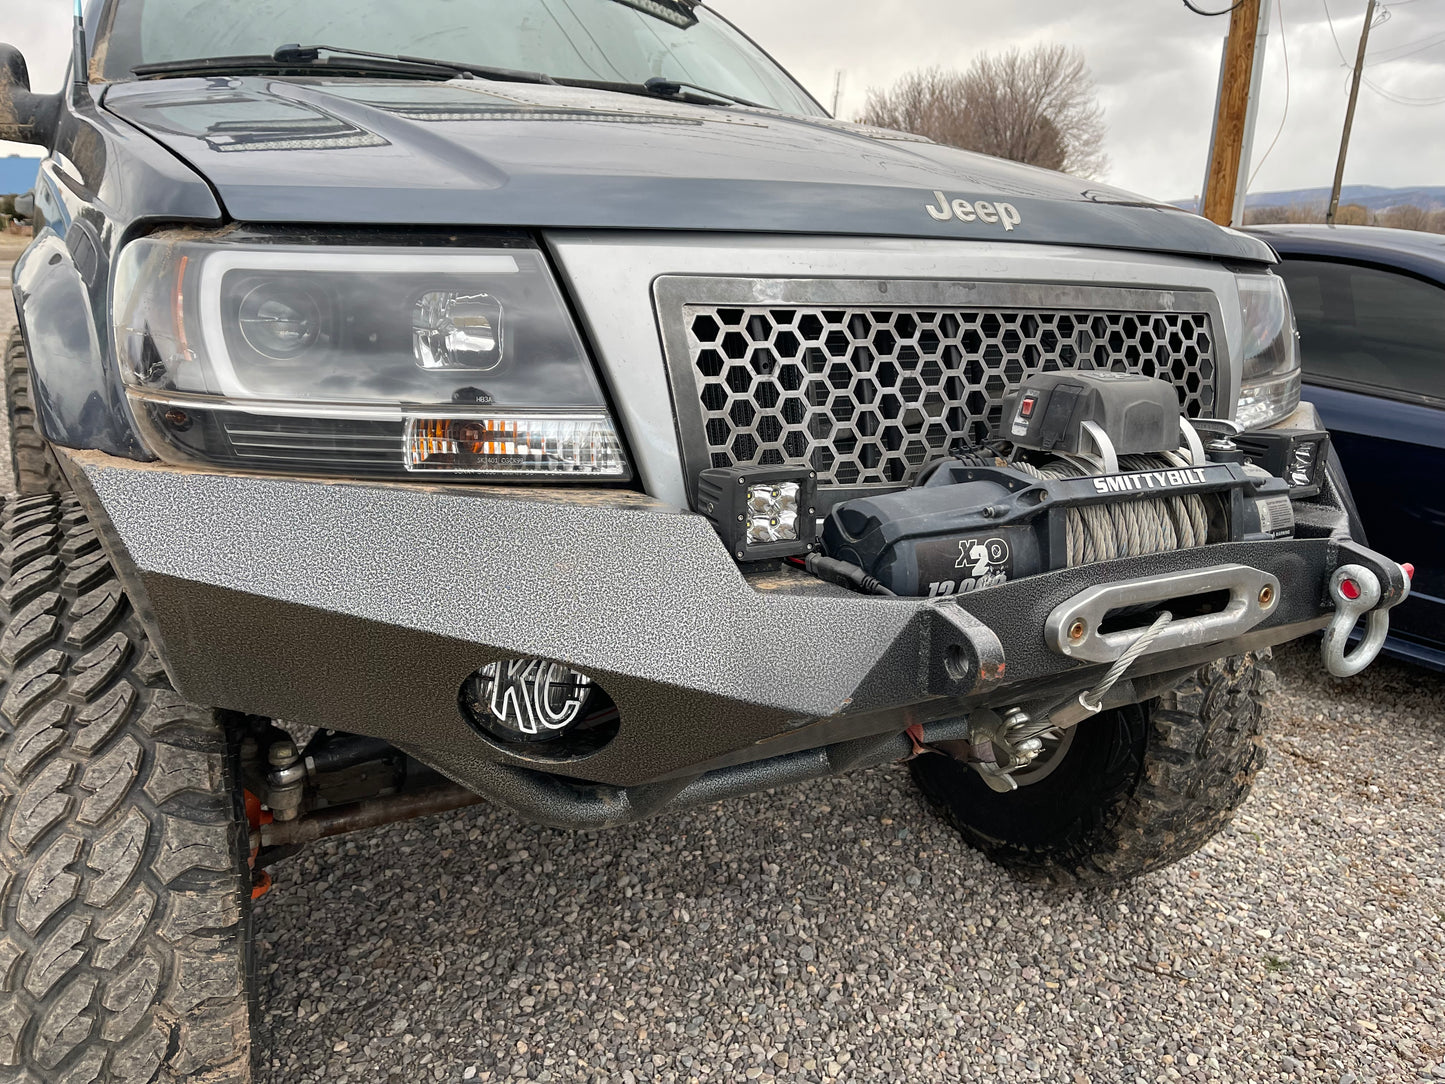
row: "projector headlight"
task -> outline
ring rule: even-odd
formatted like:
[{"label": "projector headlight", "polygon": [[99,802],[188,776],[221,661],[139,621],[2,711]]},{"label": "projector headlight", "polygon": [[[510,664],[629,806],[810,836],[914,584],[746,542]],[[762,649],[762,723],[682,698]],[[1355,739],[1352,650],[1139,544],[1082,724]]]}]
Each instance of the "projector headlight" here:
[{"label": "projector headlight", "polygon": [[127,245],[117,262],[113,292],[113,336],[131,404],[143,435],[160,458],[179,462],[377,476],[402,476],[415,471],[510,477],[627,480],[632,474],[593,368],[542,254],[522,245],[481,249],[357,248],[253,242],[207,242],[157,235]]},{"label": "projector headlight", "polygon": [[1282,279],[1272,274],[1237,275],[1243,325],[1242,374],[1240,393],[1234,421],[1243,429],[1263,428],[1289,416],[1299,406],[1301,391],[1301,369],[1295,320]]}]

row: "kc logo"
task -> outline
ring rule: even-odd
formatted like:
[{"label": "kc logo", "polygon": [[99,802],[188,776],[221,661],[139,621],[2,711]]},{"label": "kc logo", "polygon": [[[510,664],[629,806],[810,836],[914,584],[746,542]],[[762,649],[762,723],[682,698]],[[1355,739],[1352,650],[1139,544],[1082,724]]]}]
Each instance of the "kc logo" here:
[{"label": "kc logo", "polygon": [[563,730],[578,719],[591,691],[591,680],[557,664],[538,659],[521,659],[488,664],[483,670],[488,710],[494,718],[528,736],[537,736],[542,730]]}]

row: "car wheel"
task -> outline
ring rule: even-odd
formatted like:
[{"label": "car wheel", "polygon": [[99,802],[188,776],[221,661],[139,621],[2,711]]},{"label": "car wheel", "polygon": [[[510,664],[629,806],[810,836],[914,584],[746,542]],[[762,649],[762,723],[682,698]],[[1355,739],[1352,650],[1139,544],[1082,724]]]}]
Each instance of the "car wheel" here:
[{"label": "car wheel", "polygon": [[23,495],[63,492],[69,487],[54,455],[40,433],[33,402],[28,357],[20,332],[16,330],[11,335],[5,347],[5,380],[7,400],[10,449],[17,492]]},{"label": "car wheel", "polygon": [[112,1084],[191,1080],[235,1084],[250,1080],[252,1002],[249,955],[252,886],[243,795],[237,784],[235,752],[219,714],[187,703],[176,694],[74,496],[47,495],[6,501],[0,521],[0,864],[0,1078],[16,1082],[103,1081]]},{"label": "car wheel", "polygon": [[1246,655],[1209,664],[1157,700],[1104,712],[1080,724],[1044,754],[1033,769],[1018,775],[1019,788],[1006,794],[993,791],[969,765],[941,754],[924,755],[911,762],[913,778],[934,807],[978,850],[1025,879],[1084,885],[1117,883],[1159,869],[1190,855],[1224,827],[1247,795],[1266,755],[1261,741],[1263,664],[1256,656]]}]

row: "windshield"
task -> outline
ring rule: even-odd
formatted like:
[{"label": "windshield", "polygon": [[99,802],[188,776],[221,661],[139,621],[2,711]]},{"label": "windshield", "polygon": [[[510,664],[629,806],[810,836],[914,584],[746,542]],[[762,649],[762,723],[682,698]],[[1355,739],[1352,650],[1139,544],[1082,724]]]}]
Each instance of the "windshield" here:
[{"label": "windshield", "polygon": [[112,0],[103,71],[109,80],[129,80],[133,66],[160,62],[240,55],[270,55],[279,45],[315,43],[545,73],[555,78],[639,84],[656,77],[711,89],[791,113],[822,115],[822,110],[777,64],[719,15],[699,6],[695,25],[685,27],[612,0]]}]

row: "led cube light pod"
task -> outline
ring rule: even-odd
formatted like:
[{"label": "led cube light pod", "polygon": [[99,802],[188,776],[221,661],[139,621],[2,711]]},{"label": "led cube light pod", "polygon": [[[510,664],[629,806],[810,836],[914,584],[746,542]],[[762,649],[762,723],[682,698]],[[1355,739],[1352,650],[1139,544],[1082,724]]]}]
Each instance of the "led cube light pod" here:
[{"label": "led cube light pod", "polygon": [[715,468],[702,471],[698,476],[696,509],[711,520],[733,556],[741,561],[759,561],[806,554],[817,547],[816,474],[794,468]]}]

